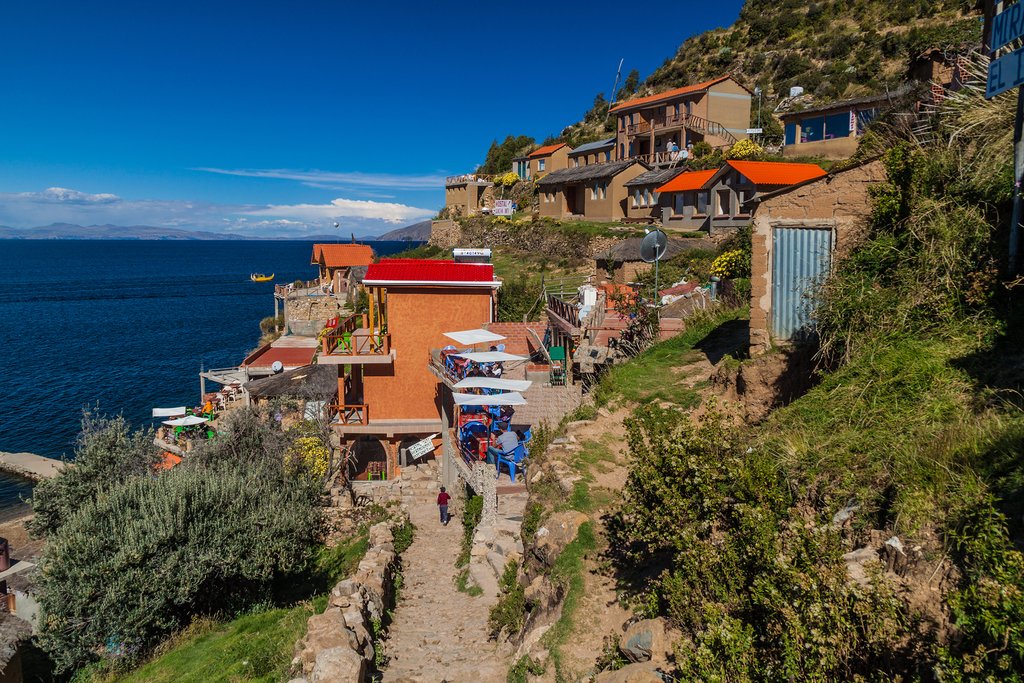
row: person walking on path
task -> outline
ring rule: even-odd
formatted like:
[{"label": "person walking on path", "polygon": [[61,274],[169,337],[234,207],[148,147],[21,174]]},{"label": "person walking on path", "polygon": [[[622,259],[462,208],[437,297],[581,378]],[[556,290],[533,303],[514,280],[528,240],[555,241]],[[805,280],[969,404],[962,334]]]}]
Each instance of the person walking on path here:
[{"label": "person walking on path", "polygon": [[440,520],[441,524],[447,526],[449,521],[448,504],[451,496],[446,492],[446,488],[442,486],[437,498],[437,504],[439,508]]}]

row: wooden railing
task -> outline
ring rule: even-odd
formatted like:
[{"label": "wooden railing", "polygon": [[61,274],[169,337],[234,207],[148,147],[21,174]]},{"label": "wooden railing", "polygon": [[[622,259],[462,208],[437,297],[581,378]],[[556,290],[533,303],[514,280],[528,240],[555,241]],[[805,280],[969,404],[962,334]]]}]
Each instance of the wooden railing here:
[{"label": "wooden railing", "polygon": [[330,411],[337,416],[335,422],[341,425],[368,425],[368,404],[333,404]]},{"label": "wooden railing", "polygon": [[390,334],[381,332],[373,333],[358,330],[366,326],[365,314],[354,314],[342,321],[335,328],[327,328],[322,338],[322,351],[323,355],[339,356],[389,355],[390,351]]},{"label": "wooden railing", "polygon": [[667,116],[657,117],[651,121],[628,125],[626,129],[627,135],[636,135],[646,133],[652,130],[659,130],[680,127],[692,129],[706,135],[711,135],[722,138],[730,144],[734,144],[738,140],[731,132],[719,123],[691,114],[682,112]]},{"label": "wooden railing", "polygon": [[553,295],[547,295],[547,306],[548,310],[567,322],[572,326],[576,328],[580,328],[579,312],[575,305]]}]

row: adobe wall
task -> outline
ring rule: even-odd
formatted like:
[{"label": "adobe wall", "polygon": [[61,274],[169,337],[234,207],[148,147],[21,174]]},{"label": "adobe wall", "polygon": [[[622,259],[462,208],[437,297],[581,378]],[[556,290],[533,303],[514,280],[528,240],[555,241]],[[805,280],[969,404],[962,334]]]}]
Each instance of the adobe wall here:
[{"label": "adobe wall", "polygon": [[852,136],[788,145],[783,146],[783,157],[797,157],[812,156],[835,160],[849,159],[856,153],[860,138]]},{"label": "adobe wall", "polygon": [[388,289],[387,302],[388,329],[396,358],[392,364],[369,364],[364,366],[364,400],[370,407],[369,420],[422,419],[439,419],[440,414],[437,402],[437,379],[428,368],[430,349],[440,348],[452,342],[442,333],[478,328],[491,320],[492,304],[491,290],[483,288],[423,287],[404,287]]},{"label": "adobe wall", "polygon": [[770,325],[772,306],[772,232],[775,227],[817,228],[830,227],[833,231],[833,263],[847,255],[865,235],[871,210],[869,187],[885,181],[886,177],[882,162],[877,160],[820,179],[788,192],[771,197],[760,202],[757,207],[752,230],[752,253],[750,338],[752,354],[762,352],[771,347]]}]

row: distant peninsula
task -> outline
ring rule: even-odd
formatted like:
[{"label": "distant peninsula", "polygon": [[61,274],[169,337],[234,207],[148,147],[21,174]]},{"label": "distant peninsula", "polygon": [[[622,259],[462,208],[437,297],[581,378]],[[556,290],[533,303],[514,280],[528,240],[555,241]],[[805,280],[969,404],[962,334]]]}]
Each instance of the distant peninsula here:
[{"label": "distant peninsula", "polygon": [[[125,226],[107,224],[85,226],[67,223],[55,223],[50,225],[27,228],[0,227],[0,239],[39,240],[175,240],[179,241],[250,240],[269,240],[292,239],[315,241],[339,240],[338,235],[288,236],[267,237],[235,233],[225,233],[169,227],[161,227],[141,225]],[[423,241],[429,239],[431,222],[425,221],[391,231],[378,237],[366,236],[355,238],[364,241],[404,240]]]}]

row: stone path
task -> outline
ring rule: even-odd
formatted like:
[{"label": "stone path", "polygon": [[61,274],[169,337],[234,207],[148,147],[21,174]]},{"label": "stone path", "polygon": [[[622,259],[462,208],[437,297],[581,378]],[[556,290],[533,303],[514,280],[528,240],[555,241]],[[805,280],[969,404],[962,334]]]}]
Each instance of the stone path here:
[{"label": "stone path", "polygon": [[460,516],[454,516],[447,527],[440,526],[434,497],[421,494],[408,501],[410,516],[417,529],[413,544],[403,555],[404,583],[384,650],[391,660],[381,680],[393,683],[499,683],[506,680],[507,659],[487,637],[487,618],[492,602],[483,596],[472,597],[457,590],[454,580],[456,574],[455,561],[459,553],[462,535]]}]

